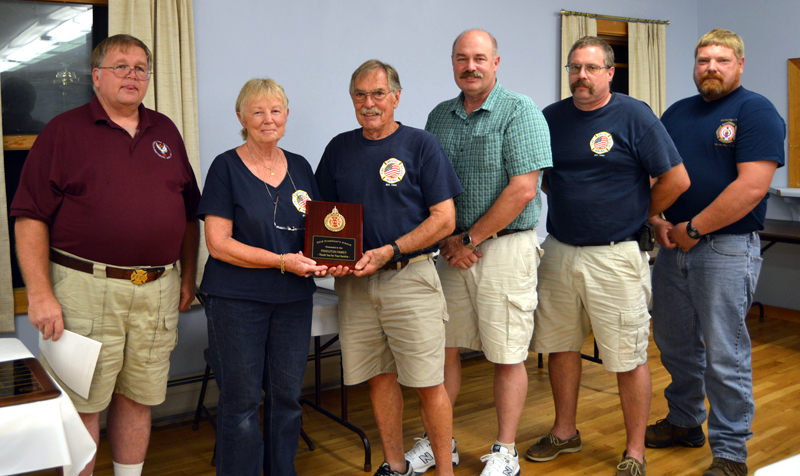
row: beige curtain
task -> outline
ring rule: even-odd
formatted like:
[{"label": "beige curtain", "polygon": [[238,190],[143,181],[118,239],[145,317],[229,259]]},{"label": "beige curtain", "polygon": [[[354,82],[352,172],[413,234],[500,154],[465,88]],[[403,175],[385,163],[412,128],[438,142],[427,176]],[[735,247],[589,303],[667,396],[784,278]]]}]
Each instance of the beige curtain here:
[{"label": "beige curtain", "polygon": [[647,103],[659,118],[666,108],[666,24],[661,24],[632,22],[628,24],[629,28],[629,95]]},{"label": "beige curtain", "polygon": [[568,74],[564,68],[568,61],[568,54],[572,46],[576,41],[584,36],[597,36],[597,23],[595,19],[583,16],[562,14],[561,45],[561,100],[571,96]]},{"label": "beige curtain", "polygon": [[[0,148],[0,333],[15,331],[14,320],[14,302],[10,261],[10,245],[8,223],[6,193],[4,169],[4,157],[2,148]],[[0,116],[0,131],[2,131],[2,119]],[[2,104],[0,99],[0,111],[2,108]]]},{"label": "beige curtain", "polygon": [[[154,58],[154,75],[144,105],[166,115],[173,120],[182,134],[190,161],[199,185],[200,173],[195,56],[193,24],[192,0],[109,0],[109,35],[126,33],[137,37],[151,48]],[[208,256],[204,238],[201,234],[200,255],[198,259],[198,284]]]}]

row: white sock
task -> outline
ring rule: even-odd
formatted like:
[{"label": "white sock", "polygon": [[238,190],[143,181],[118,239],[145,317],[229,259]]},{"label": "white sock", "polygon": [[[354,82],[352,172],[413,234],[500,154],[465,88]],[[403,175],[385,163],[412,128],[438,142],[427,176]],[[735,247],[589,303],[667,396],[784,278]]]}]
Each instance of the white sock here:
[{"label": "white sock", "polygon": [[114,476],[141,476],[142,472],[143,462],[138,464],[121,464],[113,461]]}]

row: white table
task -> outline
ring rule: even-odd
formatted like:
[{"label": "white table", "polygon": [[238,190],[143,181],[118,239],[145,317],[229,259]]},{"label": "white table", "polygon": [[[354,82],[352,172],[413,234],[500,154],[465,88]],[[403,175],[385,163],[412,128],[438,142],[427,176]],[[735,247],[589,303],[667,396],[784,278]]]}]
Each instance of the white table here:
[{"label": "white table", "polygon": [[[96,453],[96,446],[67,395],[62,391],[61,395],[52,399],[0,408],[0,476],[17,474],[58,467],[62,467],[66,476],[77,476]],[[0,362],[33,357],[29,350],[17,338],[2,338],[0,342]]]},{"label": "white table", "polygon": [[[363,430],[348,421],[347,410],[347,390],[342,380],[341,390],[341,416],[333,413],[321,405],[321,359],[341,355],[340,351],[325,352],[331,345],[338,341],[339,324],[338,317],[338,297],[334,290],[334,279],[330,277],[316,279],[317,291],[314,295],[314,303],[311,335],[314,339],[314,356],[315,382],[314,401],[302,397],[300,403],[316,410],[328,418],[357,434],[362,442],[365,454],[364,465],[364,472],[371,472],[371,446],[367,437]],[[316,448],[304,432],[301,435],[312,451]],[[332,336],[323,344],[320,339],[324,336]]]}]

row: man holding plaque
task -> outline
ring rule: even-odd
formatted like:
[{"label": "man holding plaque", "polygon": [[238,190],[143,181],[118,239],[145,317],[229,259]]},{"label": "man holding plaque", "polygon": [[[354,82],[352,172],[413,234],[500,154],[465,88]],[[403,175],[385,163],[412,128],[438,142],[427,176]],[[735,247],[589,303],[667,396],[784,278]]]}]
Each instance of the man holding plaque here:
[{"label": "man holding plaque", "polygon": [[[432,258],[438,242],[453,231],[455,224],[454,198],[463,191],[456,175],[441,146],[432,134],[400,124],[394,120],[394,109],[398,106],[401,88],[395,68],[376,60],[370,60],[361,65],[351,76],[350,93],[361,128],[338,135],[327,146],[315,175],[322,198],[327,201],[362,204],[364,256],[352,266],[330,267],[339,297],[340,334],[345,384],[351,386],[368,380],[371,400],[386,459],[376,474],[397,476],[414,474],[414,467],[404,458],[402,430],[403,403],[400,384],[416,388],[421,402],[421,415],[438,462],[436,474],[452,474],[452,468],[458,461],[451,461],[452,409],[443,382],[446,304]],[[351,221],[344,216],[345,230]]]},{"label": "man holding plaque", "polygon": [[[462,94],[440,104],[429,115],[426,129],[439,137],[466,191],[456,199],[456,233],[441,242],[441,258],[437,264],[451,319],[447,324],[445,384],[453,406],[460,390],[461,374],[459,347],[482,350],[487,359],[495,364],[494,391],[499,430],[496,441],[487,456],[483,475],[519,475],[519,459],[514,443],[527,392],[527,374],[524,366],[533,329],[533,312],[537,304],[536,286],[540,249],[535,231],[540,213],[540,170],[552,167],[548,127],[541,113],[529,97],[503,89],[495,77],[500,60],[495,39],[485,31],[471,30],[461,34],[454,43],[451,57],[455,80]],[[425,455],[428,442],[424,437],[408,455],[418,473],[426,471],[428,463],[415,455]]]}]

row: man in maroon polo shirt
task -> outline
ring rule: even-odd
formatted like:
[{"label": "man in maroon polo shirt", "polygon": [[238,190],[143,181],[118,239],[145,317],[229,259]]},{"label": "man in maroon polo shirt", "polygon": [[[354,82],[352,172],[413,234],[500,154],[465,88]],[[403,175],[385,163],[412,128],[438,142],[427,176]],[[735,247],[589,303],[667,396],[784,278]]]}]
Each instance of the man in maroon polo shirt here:
[{"label": "man in maroon polo shirt", "polygon": [[[144,42],[127,35],[117,35],[104,40],[92,53],[91,64],[95,95],[90,103],[55,117],[40,134],[28,155],[10,214],[14,216],[18,258],[28,291],[29,319],[45,339],[59,340],[64,328],[103,343],[88,398],[81,397],[62,384],[96,443],[99,439],[99,413],[109,406],[107,430],[116,475],[140,475],[150,436],[151,406],[164,402],[169,366],[169,356],[176,343],[178,313],[187,309],[193,301],[199,233],[196,211],[200,193],[179,132],[170,119],[141,105],[151,79],[151,54]],[[80,474],[91,475],[95,464],[93,459]],[[51,370],[42,356],[44,366]]]}]

